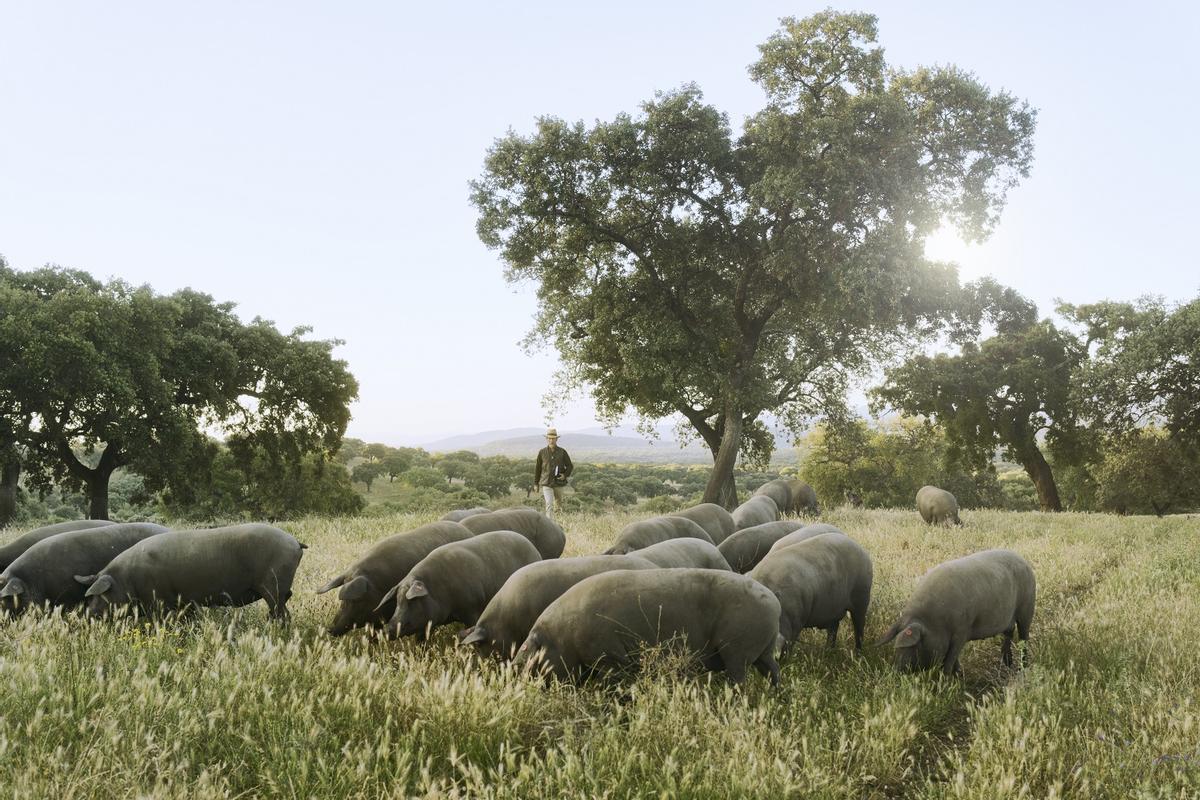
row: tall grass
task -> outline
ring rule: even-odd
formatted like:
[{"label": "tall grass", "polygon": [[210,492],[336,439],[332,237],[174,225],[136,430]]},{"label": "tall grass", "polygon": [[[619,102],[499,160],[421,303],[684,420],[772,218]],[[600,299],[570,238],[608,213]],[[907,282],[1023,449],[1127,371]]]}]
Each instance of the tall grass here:
[{"label": "tall grass", "polygon": [[[922,573],[941,561],[987,547],[1010,546],[1031,560],[1040,582],[1029,669],[1002,669],[997,641],[971,643],[963,656],[964,680],[898,675],[887,664],[888,649],[868,647],[856,658],[846,629],[836,651],[823,647],[824,635],[810,631],[783,662],[783,687],[775,692],[755,674],[738,690],[716,676],[696,676],[663,659],[624,683],[578,687],[545,684],[459,649],[450,630],[439,631],[429,643],[380,641],[359,633],[331,641],[323,632],[335,600],[312,592],[378,538],[426,521],[416,517],[301,521],[287,527],[310,547],[300,568],[289,628],[270,624],[263,608],[212,610],[154,625],[91,623],[75,615],[35,613],[0,623],[0,788],[12,797],[658,797],[1196,797],[1200,792],[1200,530],[1197,520],[975,512],[962,530],[927,529],[912,512],[837,511],[826,516],[861,542],[875,559],[876,585],[867,636],[877,638],[891,622]],[[565,517],[569,555],[600,552],[633,515]]]}]

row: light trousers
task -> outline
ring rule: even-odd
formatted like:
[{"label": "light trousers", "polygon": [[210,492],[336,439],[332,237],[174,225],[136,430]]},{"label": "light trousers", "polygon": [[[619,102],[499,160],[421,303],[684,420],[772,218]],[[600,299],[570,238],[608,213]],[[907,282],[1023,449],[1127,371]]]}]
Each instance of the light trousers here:
[{"label": "light trousers", "polygon": [[553,518],[555,509],[560,510],[563,497],[563,487],[542,485],[541,488],[545,504],[546,512],[547,516]]}]

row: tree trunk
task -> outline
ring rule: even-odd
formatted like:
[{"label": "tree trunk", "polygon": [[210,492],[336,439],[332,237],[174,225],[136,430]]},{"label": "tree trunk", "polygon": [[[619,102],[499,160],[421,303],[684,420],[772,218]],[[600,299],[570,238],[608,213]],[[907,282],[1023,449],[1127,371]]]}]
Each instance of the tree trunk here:
[{"label": "tree trunk", "polygon": [[96,520],[109,520],[109,505],[108,488],[111,471],[107,472],[98,469],[93,470],[87,481],[87,487],[89,502],[89,518]]},{"label": "tree trunk", "polygon": [[740,413],[726,413],[719,447],[713,451],[714,466],[702,500],[706,503],[715,503],[731,511],[739,505],[733,474],[740,445],[740,439],[742,428],[742,419]]},{"label": "tree trunk", "polygon": [[18,488],[21,466],[19,459],[15,458],[4,461],[0,469],[0,528],[5,527],[15,518]]},{"label": "tree trunk", "polygon": [[118,445],[109,443],[95,468],[86,470],[85,482],[87,487],[89,502],[89,519],[109,520],[109,483],[112,474],[119,465],[120,459],[120,449]]},{"label": "tree trunk", "polygon": [[1060,512],[1062,509],[1057,487],[1049,464],[1035,443],[1027,449],[1027,457],[1023,460],[1022,465],[1032,481],[1037,491],[1041,510],[1045,512]]}]

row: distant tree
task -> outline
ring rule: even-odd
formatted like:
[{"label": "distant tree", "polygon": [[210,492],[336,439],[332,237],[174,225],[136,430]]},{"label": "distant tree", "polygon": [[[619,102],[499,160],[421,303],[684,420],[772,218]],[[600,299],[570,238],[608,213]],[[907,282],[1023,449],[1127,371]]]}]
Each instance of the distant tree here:
[{"label": "distant tree", "polygon": [[493,145],[472,195],[482,242],[500,251],[510,280],[536,283],[540,308],[528,341],[554,344],[564,364],[563,386],[590,388],[600,413],[615,420],[631,407],[646,419],[680,413],[713,453],[714,465],[703,498],[731,507],[737,501],[733,470],[740,456],[750,464],[765,464],[775,443],[759,416],[770,410],[795,431],[812,413],[843,410],[847,378],[947,319],[958,285],[953,267],[929,262],[922,253],[925,237],[947,221],[970,239],[983,239],[995,224],[1007,192],[1030,168],[1035,111],[1008,94],[991,92],[971,75],[951,66],[900,71],[885,64],[873,16],[825,11],[802,20],[787,18],[749,70],[767,94],[767,106],[747,119],[740,137],[694,85],[658,95],[634,114],[590,126],[544,117],[530,137],[511,132]]},{"label": "distant tree", "polygon": [[344,466],[355,459],[363,457],[364,450],[367,443],[360,439],[347,437],[342,440],[341,445],[333,458]]},{"label": "distant tree", "polygon": [[412,456],[399,450],[393,450],[380,462],[385,474],[389,476],[389,482],[394,482],[395,478],[404,472],[412,466]]},{"label": "distant tree", "polygon": [[366,461],[355,466],[351,472],[351,479],[355,482],[364,483],[369,494],[373,481],[385,472],[385,468],[381,463],[374,461]]},{"label": "distant tree", "polygon": [[911,507],[918,488],[927,484],[937,485],[952,492],[963,507],[981,507],[1001,505],[1001,495],[995,471],[990,463],[977,470],[955,460],[946,436],[941,429],[914,419],[904,419],[877,427],[860,418],[836,426],[824,425],[811,432],[804,441],[808,450],[798,476],[813,486],[819,497],[832,506],[855,495],[861,504],[870,507]]},{"label": "distant tree", "polygon": [[886,372],[885,384],[873,391],[876,404],[885,404],[908,415],[927,417],[945,428],[954,454],[981,468],[991,463],[998,449],[1024,468],[1036,488],[1042,511],[1060,511],[1062,506],[1051,465],[1042,449],[1043,441],[1066,461],[1081,460],[1089,437],[1077,421],[1077,406],[1070,393],[1073,376],[1087,355],[1079,340],[1047,320],[1038,321],[1035,305],[1009,290],[992,312],[997,333],[981,341],[964,343],[958,355],[918,356]]},{"label": "distant tree", "polygon": [[467,470],[471,465],[467,462],[451,459],[444,459],[437,462],[437,469],[446,476],[447,484],[450,484],[455,478],[462,478],[467,474]]},{"label": "distant tree", "polygon": [[1161,517],[1170,511],[1195,509],[1200,503],[1200,452],[1161,429],[1147,428],[1112,440],[1106,445],[1102,459],[1094,471],[1097,488],[1097,500],[1101,508],[1120,513],[1153,513]]},{"label": "distant tree", "polygon": [[44,490],[56,484],[70,490],[87,489],[90,517],[108,518],[108,483],[116,468],[127,465],[145,477],[147,488],[184,487],[209,470],[213,450],[203,429],[218,428],[278,464],[297,468],[309,454],[326,456],[337,450],[349,418],[349,404],[357,395],[357,384],[343,362],[330,355],[338,342],[305,340],[305,327],[284,335],[261,318],[244,325],[233,313],[234,306],[189,289],[160,297],[148,287],[133,288],[119,281],[103,283],[82,272],[51,268],[21,274],[0,264],[0,363],[7,367],[0,375],[1,414],[23,450],[23,467],[30,483]]},{"label": "distant tree", "polygon": [[448,484],[442,471],[428,467],[414,467],[402,474],[402,481],[413,487],[422,488],[442,488]]},{"label": "distant tree", "polygon": [[352,488],[350,475],[341,464],[324,460],[310,453],[297,462],[283,463],[273,458],[269,451],[243,440],[234,442],[233,448],[215,442],[211,468],[200,485],[190,484],[168,489],[162,493],[163,503],[173,516],[195,519],[233,518],[252,519],[287,519],[310,515],[349,516],[361,512],[366,505],[364,499]]},{"label": "distant tree", "polygon": [[1111,434],[1128,434],[1148,423],[1162,424],[1172,435],[1200,447],[1200,299],[1172,308],[1159,299],[1145,298],[1136,303],[1107,302],[1077,306],[1062,304],[1058,311],[1083,328],[1091,357],[1072,384],[1080,409],[1097,428]]},{"label": "distant tree", "polygon": [[475,452],[468,450],[459,450],[442,454],[441,460],[446,460],[457,461],[465,463],[476,463],[480,461],[480,456]]},{"label": "distant tree", "polygon": [[393,450],[390,446],[379,443],[367,443],[363,449],[362,454],[363,457],[371,460],[380,461],[386,458]]},{"label": "distant tree", "polygon": [[508,470],[483,463],[466,465],[464,481],[468,487],[483,492],[491,498],[503,497],[509,494],[512,484],[511,476]]}]

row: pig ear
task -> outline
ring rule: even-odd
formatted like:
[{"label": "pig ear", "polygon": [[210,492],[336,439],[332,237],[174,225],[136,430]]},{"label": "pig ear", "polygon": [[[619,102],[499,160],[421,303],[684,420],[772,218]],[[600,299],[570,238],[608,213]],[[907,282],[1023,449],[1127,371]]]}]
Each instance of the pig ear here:
[{"label": "pig ear", "polygon": [[373,611],[379,611],[383,606],[396,597],[400,585],[398,584],[392,587],[383,597]]},{"label": "pig ear", "polygon": [[91,575],[75,575],[74,580],[82,585],[89,586],[97,580],[97,575],[93,574]]},{"label": "pig ear", "polygon": [[894,645],[896,649],[900,649],[910,647],[915,647],[918,643],[921,637],[921,628],[914,623],[905,627],[898,634]]},{"label": "pig ear", "polygon": [[365,595],[369,583],[365,577],[360,575],[349,582],[344,584],[338,596],[340,600],[346,601],[350,601],[358,599]]},{"label": "pig ear", "polygon": [[99,595],[104,593],[111,589],[113,584],[113,579],[108,575],[100,575],[91,585],[85,595],[87,597]]},{"label": "pig ear", "polygon": [[472,628],[464,631],[465,635],[461,640],[461,644],[468,645],[486,642],[488,638],[486,631],[482,626],[477,625]]},{"label": "pig ear", "polygon": [[414,599],[420,597],[427,596],[429,592],[421,580],[415,580],[408,589],[405,595],[406,599]]},{"label": "pig ear", "polygon": [[876,641],[876,646],[882,646],[892,641],[897,635],[903,627],[901,622],[897,622],[889,628],[882,638]]},{"label": "pig ear", "polygon": [[332,590],[333,589],[343,585],[345,581],[345,576],[343,575],[334,578],[314,593],[318,594],[322,594]]},{"label": "pig ear", "polygon": [[26,587],[21,579],[13,577],[8,579],[2,589],[0,589],[0,597],[5,597],[16,596],[25,592]]}]

